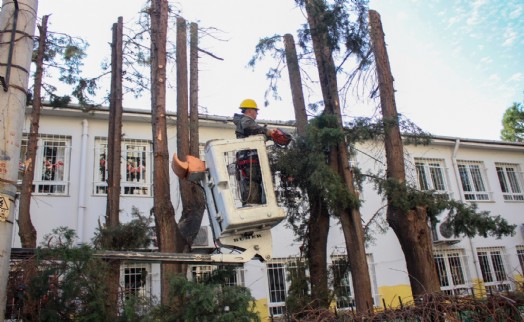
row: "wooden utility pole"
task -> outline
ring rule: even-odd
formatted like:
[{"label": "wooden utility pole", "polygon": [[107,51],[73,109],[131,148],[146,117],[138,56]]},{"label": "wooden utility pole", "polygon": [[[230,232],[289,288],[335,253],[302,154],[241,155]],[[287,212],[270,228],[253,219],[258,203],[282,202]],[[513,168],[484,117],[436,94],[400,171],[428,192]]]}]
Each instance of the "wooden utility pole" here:
[{"label": "wooden utility pole", "polygon": [[6,291],[9,274],[10,256],[14,221],[15,202],[20,156],[20,144],[23,132],[29,75],[33,49],[33,39],[35,31],[38,4],[38,0],[3,0],[0,13],[0,81],[1,85],[0,92],[0,318],[4,318],[7,296]]},{"label": "wooden utility pole", "polygon": [[[405,257],[408,273],[414,298],[441,291],[433,256],[430,230],[428,224],[427,210],[425,205],[418,205],[414,208],[405,211],[394,206],[391,197],[388,197],[387,220],[397,236]],[[374,53],[380,94],[380,99],[384,125],[386,159],[387,163],[387,178],[395,181],[398,185],[402,185],[406,182],[403,146],[401,135],[398,123],[398,117],[394,94],[393,79],[384,39],[384,34],[379,14],[373,10],[369,10],[369,20],[371,31],[372,48]]]}]

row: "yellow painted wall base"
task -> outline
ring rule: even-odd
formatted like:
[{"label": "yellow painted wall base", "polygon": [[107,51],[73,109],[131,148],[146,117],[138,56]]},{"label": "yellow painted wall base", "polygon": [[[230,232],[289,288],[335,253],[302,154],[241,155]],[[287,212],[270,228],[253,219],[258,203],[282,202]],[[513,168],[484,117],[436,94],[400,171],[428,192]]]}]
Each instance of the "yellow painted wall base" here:
[{"label": "yellow painted wall base", "polygon": [[412,293],[410,285],[394,285],[392,286],[385,286],[379,287],[379,292],[381,299],[381,303],[376,303],[376,306],[379,307],[384,308],[384,301],[388,309],[400,307],[401,300],[403,304],[412,303],[413,301]]}]

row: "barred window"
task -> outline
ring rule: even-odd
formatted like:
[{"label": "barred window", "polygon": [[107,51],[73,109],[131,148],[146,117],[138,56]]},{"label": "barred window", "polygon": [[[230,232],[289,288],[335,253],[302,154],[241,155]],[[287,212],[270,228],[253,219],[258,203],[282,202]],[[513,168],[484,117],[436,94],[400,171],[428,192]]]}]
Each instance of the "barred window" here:
[{"label": "barred window", "polygon": [[510,291],[511,289],[511,285],[506,272],[503,249],[499,248],[482,248],[477,251],[477,255],[479,260],[479,264],[481,269],[482,275],[487,292]]},{"label": "barred window", "polygon": [[[150,141],[144,140],[126,140],[122,142],[121,167],[121,194],[126,195],[134,195],[151,196],[152,151]],[[107,163],[107,151],[108,147],[107,140],[102,138],[95,139],[95,151],[94,194],[107,194],[107,188],[108,168]]]},{"label": "barred window", "polygon": [[487,184],[485,180],[485,170],[482,162],[474,161],[458,161],[458,168],[465,200],[472,201],[487,201],[491,199],[487,188]]},{"label": "barred window", "polygon": [[434,252],[434,259],[439,279],[441,290],[448,295],[471,295],[471,289],[467,283],[465,265],[465,256],[463,250],[440,250]]},{"label": "barred window", "polygon": [[124,292],[124,299],[126,300],[132,297],[139,297],[147,299],[151,299],[151,269],[150,264],[136,263],[128,263],[130,264],[125,264],[120,267],[120,283],[122,288]]},{"label": "barred window", "polygon": [[438,159],[425,159],[415,158],[415,165],[419,186],[421,190],[434,190],[441,193],[448,193],[448,186],[446,178],[446,169],[444,164],[444,160]]},{"label": "barred window", "polygon": [[503,193],[504,200],[511,201],[524,201],[524,194],[522,188],[522,174],[517,164],[496,163],[496,169],[499,182],[501,189]]},{"label": "barred window", "polygon": [[[71,138],[67,136],[55,135],[40,135],[38,139],[35,163],[32,192],[35,194],[42,194],[65,195],[69,194],[69,176],[70,166]],[[21,144],[21,152],[19,168],[19,184],[22,180],[26,165],[30,162],[27,152],[28,139],[27,134],[24,134]]]}]

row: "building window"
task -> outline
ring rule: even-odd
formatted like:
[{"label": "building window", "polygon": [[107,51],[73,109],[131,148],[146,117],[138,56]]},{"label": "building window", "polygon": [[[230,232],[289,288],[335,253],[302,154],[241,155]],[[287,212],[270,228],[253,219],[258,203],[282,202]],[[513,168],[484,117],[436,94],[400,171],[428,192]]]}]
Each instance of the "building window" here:
[{"label": "building window", "polygon": [[483,201],[490,200],[490,195],[487,188],[487,184],[484,178],[484,170],[482,162],[466,161],[458,161],[458,168],[465,200],[472,201]]},{"label": "building window", "polygon": [[[40,194],[67,195],[69,186],[69,172],[70,162],[71,138],[66,136],[42,135],[38,139],[32,190],[33,193]],[[28,140],[27,135],[25,133],[21,143],[21,152],[19,172],[19,183],[21,183],[26,164],[27,156],[26,157]]]},{"label": "building window", "polygon": [[517,248],[517,254],[520,266],[521,271],[520,272],[521,275],[524,275],[524,246],[520,245],[518,245]]},{"label": "building window", "polygon": [[331,271],[333,280],[332,281],[334,292],[336,297],[336,301],[337,309],[347,309],[355,306],[354,299],[352,289],[351,274],[347,257],[345,256],[339,256],[332,258]]},{"label": "building window", "polygon": [[504,200],[513,201],[524,201],[524,195],[522,189],[522,174],[519,170],[519,166],[516,164],[496,163],[496,169],[499,182],[501,189],[503,193]]},{"label": "building window", "polygon": [[463,295],[471,295],[471,289],[467,284],[465,266],[464,268],[465,257],[462,250],[458,251],[455,250],[451,251],[436,251],[434,255],[434,259],[439,279],[441,290],[448,295],[462,296]]},{"label": "building window", "polygon": [[[330,272],[331,276],[331,286],[336,297],[336,301],[337,309],[349,309],[355,307],[354,299],[352,277],[347,255],[332,255],[331,258]],[[378,292],[377,282],[374,263],[372,254],[366,254],[372,290],[372,295],[373,305],[376,306],[380,304],[380,296]]]},{"label": "building window", "polygon": [[503,249],[494,248],[492,249],[479,249],[477,253],[485,287],[488,293],[492,292],[509,291],[511,290],[511,285],[506,273],[505,264],[504,266]]},{"label": "building window", "polygon": [[268,285],[269,291],[269,313],[271,317],[280,316],[285,313],[285,303],[287,294],[286,273],[286,267],[285,262],[271,262],[267,264]]},{"label": "building window", "polygon": [[190,280],[197,283],[205,283],[214,278],[220,278],[222,286],[245,286],[245,279],[244,275],[245,271],[243,267],[235,267],[228,265],[217,265],[219,266],[211,265],[192,265],[189,270],[191,274]]},{"label": "building window", "polygon": [[121,286],[124,291],[124,301],[132,297],[138,297],[147,299],[151,299],[151,269],[149,264],[126,264],[121,266],[120,279]]},{"label": "building window", "polygon": [[443,160],[435,159],[415,159],[415,164],[416,170],[419,186],[421,190],[434,190],[440,193],[448,193],[448,186],[445,173],[445,168]]},{"label": "building window", "polygon": [[[151,196],[151,166],[152,162],[151,157],[151,142],[144,140],[126,140],[122,142],[121,178],[121,195],[134,195]],[[95,140],[95,161],[94,194],[107,194],[107,189],[108,168],[106,159],[108,146],[106,139],[99,138]]]}]

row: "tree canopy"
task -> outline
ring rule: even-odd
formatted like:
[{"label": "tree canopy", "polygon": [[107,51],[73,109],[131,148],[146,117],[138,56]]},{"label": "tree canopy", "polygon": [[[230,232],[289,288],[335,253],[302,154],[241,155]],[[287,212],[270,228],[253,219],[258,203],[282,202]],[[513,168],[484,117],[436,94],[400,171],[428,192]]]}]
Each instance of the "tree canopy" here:
[{"label": "tree canopy", "polygon": [[506,110],[503,116],[502,122],[503,128],[501,131],[501,139],[505,141],[518,142],[524,142],[524,104],[515,102],[508,108]]}]

